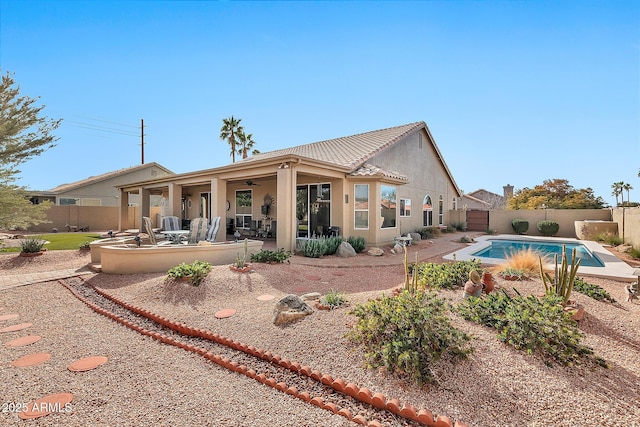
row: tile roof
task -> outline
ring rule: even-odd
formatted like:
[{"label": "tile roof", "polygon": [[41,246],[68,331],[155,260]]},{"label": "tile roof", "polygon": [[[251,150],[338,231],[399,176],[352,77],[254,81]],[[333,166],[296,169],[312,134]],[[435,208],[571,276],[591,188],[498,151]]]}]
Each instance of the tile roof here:
[{"label": "tile roof", "polygon": [[393,145],[407,135],[422,127],[426,127],[425,123],[421,121],[385,129],[377,130],[339,138],[311,143],[283,149],[258,154],[235,163],[240,164],[258,160],[262,160],[284,155],[295,155],[329,163],[349,168],[356,173],[358,168],[375,155]]},{"label": "tile roof", "polygon": [[369,176],[378,176],[397,179],[399,180],[408,181],[408,177],[404,175],[397,172],[385,170],[371,164],[365,163],[364,165],[349,174],[352,176],[360,176],[364,177]]},{"label": "tile roof", "polygon": [[127,173],[154,166],[163,170],[170,174],[174,173],[156,162],[151,162],[117,170],[94,176],[78,181],[70,183],[62,184],[52,189],[48,190],[48,192],[59,193],[66,192],[80,187],[98,182]]}]

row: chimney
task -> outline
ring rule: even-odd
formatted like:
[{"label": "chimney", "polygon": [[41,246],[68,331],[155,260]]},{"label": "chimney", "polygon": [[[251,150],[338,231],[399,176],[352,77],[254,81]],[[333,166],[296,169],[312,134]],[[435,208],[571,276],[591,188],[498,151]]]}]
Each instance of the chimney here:
[{"label": "chimney", "polygon": [[503,186],[503,192],[505,200],[507,200],[513,197],[513,192],[514,188],[512,185],[508,184],[505,186]]}]

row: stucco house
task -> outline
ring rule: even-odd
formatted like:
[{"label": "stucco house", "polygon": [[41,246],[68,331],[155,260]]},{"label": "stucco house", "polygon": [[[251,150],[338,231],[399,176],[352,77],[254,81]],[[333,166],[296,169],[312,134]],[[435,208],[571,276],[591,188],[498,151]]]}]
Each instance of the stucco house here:
[{"label": "stucco house", "polygon": [[[338,232],[344,236],[363,236],[369,245],[380,245],[392,242],[395,237],[423,227],[448,224],[448,210],[456,209],[461,194],[425,122],[416,122],[399,126],[262,153],[222,167],[145,180],[120,186],[120,229],[130,228],[127,207],[131,197],[139,195],[141,216],[148,216],[151,195],[163,196],[162,215],[174,215],[185,219],[219,216],[226,219],[230,228],[245,231],[252,229],[276,236],[278,247],[293,250],[297,238]],[[217,241],[225,240],[225,233],[218,233]]]},{"label": "stucco house", "polygon": [[[82,180],[60,185],[52,189],[44,191],[30,192],[30,199],[35,205],[45,201],[51,201],[54,205],[63,206],[69,205],[86,206],[119,206],[120,193],[116,186],[148,179],[160,178],[175,175],[172,171],[157,163],[151,162],[90,177]],[[137,196],[133,195],[129,200],[129,204],[136,205],[138,201]],[[162,198],[153,199],[154,204],[160,203]]]}]

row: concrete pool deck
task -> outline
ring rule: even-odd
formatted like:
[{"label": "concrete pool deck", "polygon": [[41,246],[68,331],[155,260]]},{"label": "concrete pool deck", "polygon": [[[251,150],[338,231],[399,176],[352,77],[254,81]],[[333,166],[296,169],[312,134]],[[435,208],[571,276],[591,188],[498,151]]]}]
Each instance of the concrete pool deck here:
[{"label": "concrete pool deck", "polygon": [[[636,281],[639,278],[633,274],[634,268],[618,258],[597,242],[586,240],[580,240],[572,238],[562,238],[535,236],[511,235],[503,235],[494,236],[488,235],[479,236],[475,238],[475,243],[470,244],[464,248],[444,256],[444,260],[453,260],[464,261],[474,259],[480,260],[483,264],[496,265],[504,264],[506,260],[498,258],[489,258],[473,256],[473,254],[490,246],[492,240],[517,240],[533,242],[551,242],[560,243],[564,242],[584,245],[589,251],[603,263],[605,267],[586,267],[580,266],[578,270],[578,274],[582,275],[628,282]],[[547,264],[547,266],[553,268],[553,264]]]}]

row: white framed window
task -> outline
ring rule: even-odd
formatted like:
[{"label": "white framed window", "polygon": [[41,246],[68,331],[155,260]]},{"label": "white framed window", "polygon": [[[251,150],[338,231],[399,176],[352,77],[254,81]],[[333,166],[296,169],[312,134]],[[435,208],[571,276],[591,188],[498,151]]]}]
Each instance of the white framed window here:
[{"label": "white framed window", "polygon": [[391,228],[396,227],[397,219],[396,221],[397,209],[397,201],[396,197],[397,191],[395,186],[385,185],[381,185],[380,189],[381,201],[381,211],[382,223],[381,228]]},{"label": "white framed window", "polygon": [[63,206],[64,205],[77,205],[78,199],[72,198],[59,198],[59,205]]},{"label": "white framed window", "polygon": [[252,190],[236,190],[235,205],[235,227],[238,229],[251,229],[252,213]]},{"label": "white framed window", "polygon": [[354,184],[354,191],[355,198],[354,209],[354,229],[369,229],[369,184]]},{"label": "white framed window", "polygon": [[438,221],[439,225],[443,225],[444,215],[444,203],[443,196],[441,195],[439,196],[438,213]]},{"label": "white framed window", "polygon": [[433,226],[433,211],[432,200],[430,195],[426,195],[423,200],[423,205],[422,209],[423,213],[423,226],[428,227]]},{"label": "white framed window", "polygon": [[400,217],[410,217],[411,215],[411,199],[404,199],[402,198],[398,201],[400,201]]},{"label": "white framed window", "polygon": [[453,210],[457,210],[458,209],[457,204],[457,199],[458,198],[454,197],[453,196],[452,203]]},{"label": "white framed window", "polygon": [[102,206],[102,200],[98,198],[82,198],[81,201],[81,205],[84,206]]}]

